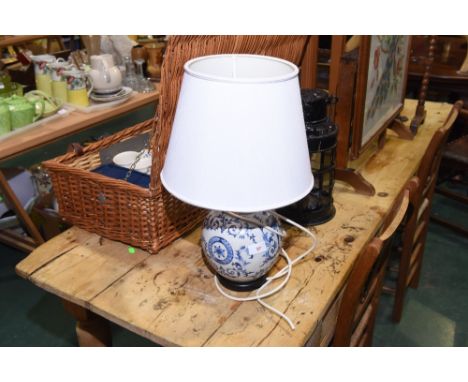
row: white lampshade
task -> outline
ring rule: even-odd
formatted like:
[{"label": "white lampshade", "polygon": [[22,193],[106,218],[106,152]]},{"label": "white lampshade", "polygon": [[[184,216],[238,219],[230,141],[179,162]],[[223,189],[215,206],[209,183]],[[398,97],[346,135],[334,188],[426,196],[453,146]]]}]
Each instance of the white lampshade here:
[{"label": "white lampshade", "polygon": [[301,199],[311,191],[313,183],[302,108],[297,66],[287,61],[272,57],[255,55],[215,55],[195,58],[184,65],[185,70],[169,144],[161,179],[165,188],[178,199],[195,206],[221,211],[250,212],[264,211],[289,205]]}]

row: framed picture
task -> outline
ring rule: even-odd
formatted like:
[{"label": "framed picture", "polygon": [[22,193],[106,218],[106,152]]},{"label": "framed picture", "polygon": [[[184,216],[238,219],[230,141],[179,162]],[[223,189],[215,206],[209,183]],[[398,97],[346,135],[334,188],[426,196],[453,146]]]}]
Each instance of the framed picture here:
[{"label": "framed picture", "polygon": [[383,35],[379,36],[361,36],[358,70],[357,76],[352,134],[351,157],[356,158],[374,141],[385,134],[385,130],[400,113],[404,102],[408,69],[410,42],[410,36],[394,35]]}]

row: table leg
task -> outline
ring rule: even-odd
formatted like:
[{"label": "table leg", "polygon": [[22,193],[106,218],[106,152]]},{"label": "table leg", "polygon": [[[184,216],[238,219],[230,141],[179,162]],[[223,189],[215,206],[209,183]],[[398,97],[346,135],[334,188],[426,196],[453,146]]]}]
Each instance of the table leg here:
[{"label": "table leg", "polygon": [[23,207],[13,191],[10,186],[2,171],[0,169],[0,190],[3,194],[7,202],[9,207],[11,207],[16,214],[18,218],[24,225],[27,231],[31,236],[34,240],[37,245],[44,243],[43,239],[37,228]]},{"label": "table leg", "polygon": [[76,328],[76,332],[79,346],[86,347],[111,346],[112,342],[110,326],[108,321],[87,309],[68,301],[62,300],[64,307],[77,321]]}]

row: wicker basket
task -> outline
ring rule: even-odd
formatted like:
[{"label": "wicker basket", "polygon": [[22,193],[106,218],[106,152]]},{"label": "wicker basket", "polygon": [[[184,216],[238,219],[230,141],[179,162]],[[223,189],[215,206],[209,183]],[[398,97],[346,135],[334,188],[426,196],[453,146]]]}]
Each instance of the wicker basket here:
[{"label": "wicker basket", "polygon": [[[184,63],[192,58],[211,54],[234,53],[262,54],[279,57],[299,64],[308,40],[306,36],[176,36],[169,39],[162,69],[157,118],[143,122],[86,147],[82,151],[69,153],[54,159],[44,162],[44,167],[48,170],[59,205],[60,214],[69,222],[82,228],[111,239],[121,241],[154,253],[197,225],[204,216],[204,211],[184,203],[173,197],[162,187],[159,176],[163,165],[171,131],[184,69]],[[151,132],[151,148],[153,155],[150,188],[143,188],[125,181],[107,177],[90,171],[101,165],[99,152],[104,148],[146,132]]]}]

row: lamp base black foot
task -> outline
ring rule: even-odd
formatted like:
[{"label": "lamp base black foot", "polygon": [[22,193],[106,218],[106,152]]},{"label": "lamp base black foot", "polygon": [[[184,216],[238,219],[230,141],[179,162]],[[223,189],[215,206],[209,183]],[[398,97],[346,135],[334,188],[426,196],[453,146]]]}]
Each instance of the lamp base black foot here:
[{"label": "lamp base black foot", "polygon": [[266,275],[263,276],[255,280],[249,281],[240,281],[238,282],[230,280],[218,274],[217,273],[217,277],[221,284],[226,288],[235,291],[250,291],[255,290],[261,287],[266,281]]}]

